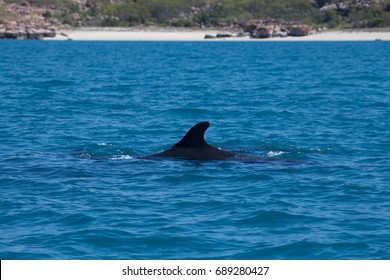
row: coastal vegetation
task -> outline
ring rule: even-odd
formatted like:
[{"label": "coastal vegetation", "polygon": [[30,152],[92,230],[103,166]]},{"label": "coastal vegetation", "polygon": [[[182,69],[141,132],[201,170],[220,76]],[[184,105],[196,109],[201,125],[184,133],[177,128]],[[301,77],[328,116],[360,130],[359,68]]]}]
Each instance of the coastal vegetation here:
[{"label": "coastal vegetation", "polygon": [[16,8],[21,5],[27,6],[38,13],[47,21],[51,22],[55,25],[82,26],[116,26],[125,27],[142,25],[147,26],[200,27],[234,27],[248,21],[265,21],[301,23],[319,27],[336,28],[357,28],[390,27],[390,0],[292,0],[288,1],[282,0],[0,0],[0,19],[23,18],[23,13]]}]

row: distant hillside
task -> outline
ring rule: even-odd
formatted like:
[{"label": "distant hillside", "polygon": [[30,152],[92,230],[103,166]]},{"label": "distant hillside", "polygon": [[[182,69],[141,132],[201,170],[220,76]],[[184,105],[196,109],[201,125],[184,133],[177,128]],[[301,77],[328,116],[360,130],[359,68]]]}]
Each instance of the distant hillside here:
[{"label": "distant hillside", "polygon": [[280,22],[292,22],[332,28],[357,28],[386,27],[390,26],[390,0],[346,0],[340,1],[328,0],[192,0],[0,0],[0,20],[14,20],[27,22],[32,20],[56,26],[121,26],[125,27],[129,26],[142,25],[148,26],[152,25],[186,27],[234,27],[251,20],[268,20]]}]

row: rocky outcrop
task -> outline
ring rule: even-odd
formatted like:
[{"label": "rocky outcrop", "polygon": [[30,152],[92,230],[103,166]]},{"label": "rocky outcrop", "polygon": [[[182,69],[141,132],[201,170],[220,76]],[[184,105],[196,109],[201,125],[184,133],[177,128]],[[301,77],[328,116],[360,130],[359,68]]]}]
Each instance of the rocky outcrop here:
[{"label": "rocky outcrop", "polygon": [[14,21],[6,20],[0,20],[0,39],[20,39],[39,40],[45,37],[56,37],[56,28],[53,26],[48,26],[37,24],[38,25],[31,24],[27,24],[23,22]]},{"label": "rocky outcrop", "polygon": [[244,37],[248,36],[255,39],[263,39],[277,37],[283,37],[292,36],[296,37],[301,36],[306,36],[314,33],[315,29],[309,25],[299,24],[289,24],[279,23],[268,21],[249,21],[240,25],[244,32],[240,32],[236,34],[226,33],[220,33],[216,35],[205,35],[205,39],[209,39],[237,37]]},{"label": "rocky outcrop", "polygon": [[206,34],[204,38],[205,39],[218,39],[235,38],[239,38],[248,37],[249,35],[249,33],[240,32],[238,33],[218,33],[215,35]]},{"label": "rocky outcrop", "polygon": [[349,13],[351,8],[365,9],[368,8],[375,3],[377,4],[381,2],[380,1],[374,0],[346,0],[344,1],[339,1],[336,3],[324,3],[324,5],[318,9],[322,12],[334,11],[340,14],[345,16]]},{"label": "rocky outcrop", "polygon": [[334,11],[336,11],[338,8],[336,4],[334,3],[326,5],[321,8],[320,9],[321,12]]},{"label": "rocky outcrop", "polygon": [[25,1],[19,4],[12,4],[7,7],[6,11],[9,16],[7,17],[13,20],[7,19],[0,19],[0,39],[34,39],[32,40],[42,39],[45,37],[56,37],[56,21],[46,21],[42,14],[38,13],[32,8],[28,2]]},{"label": "rocky outcrop", "polygon": [[252,24],[249,29],[244,29],[245,32],[249,32],[251,37],[254,38],[268,38],[273,37],[274,30],[274,26],[272,25],[270,25]]},{"label": "rocky outcrop", "polygon": [[261,38],[259,39],[266,38],[279,37],[296,36],[306,36],[314,33],[314,30],[311,26],[302,24],[288,24],[272,22],[262,21],[255,21],[257,22],[251,21],[253,22],[248,22],[244,23],[242,27],[243,27],[244,31],[249,33],[251,38]]},{"label": "rocky outcrop", "polygon": [[300,25],[290,25],[288,28],[288,36],[292,36],[296,37],[301,36],[306,36],[312,34],[314,31],[312,27],[308,25],[298,24]]}]

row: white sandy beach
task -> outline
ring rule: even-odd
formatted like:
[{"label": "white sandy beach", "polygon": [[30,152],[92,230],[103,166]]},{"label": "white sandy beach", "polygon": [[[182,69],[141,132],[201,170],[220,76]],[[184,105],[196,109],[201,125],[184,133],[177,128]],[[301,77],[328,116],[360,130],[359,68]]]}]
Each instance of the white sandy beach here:
[{"label": "white sandy beach", "polygon": [[390,41],[390,32],[374,31],[328,31],[302,37],[290,37],[280,38],[258,39],[252,39],[248,37],[237,37],[213,39],[204,40],[205,34],[214,35],[218,33],[230,33],[232,32],[213,30],[189,30],[182,29],[178,30],[168,29],[158,29],[154,30],[144,29],[110,29],[96,28],[94,29],[81,29],[59,30],[55,38],[44,39],[47,40],[66,40],[89,41],[218,41],[303,41]]}]

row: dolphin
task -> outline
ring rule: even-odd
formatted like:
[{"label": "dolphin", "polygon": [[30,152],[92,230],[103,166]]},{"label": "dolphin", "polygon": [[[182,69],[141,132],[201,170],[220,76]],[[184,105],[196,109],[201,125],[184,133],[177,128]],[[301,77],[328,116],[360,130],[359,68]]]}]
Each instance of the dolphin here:
[{"label": "dolphin", "polygon": [[195,124],[188,132],[187,132],[183,138],[169,149],[158,153],[142,157],[143,158],[150,159],[167,158],[189,160],[202,160],[200,161],[209,160],[253,160],[260,159],[264,160],[264,158],[255,156],[248,155],[238,154],[232,152],[226,151],[213,147],[206,142],[204,138],[204,134],[210,125],[210,123],[206,121]]}]

